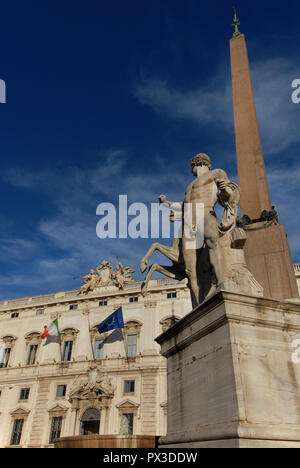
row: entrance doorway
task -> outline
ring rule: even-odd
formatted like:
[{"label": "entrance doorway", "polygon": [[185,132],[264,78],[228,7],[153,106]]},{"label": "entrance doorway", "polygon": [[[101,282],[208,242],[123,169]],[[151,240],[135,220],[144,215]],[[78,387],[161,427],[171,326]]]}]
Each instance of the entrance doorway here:
[{"label": "entrance doorway", "polygon": [[80,423],[80,435],[86,435],[99,434],[100,424],[100,413],[97,409],[93,408],[90,408],[86,410],[82,416]]}]

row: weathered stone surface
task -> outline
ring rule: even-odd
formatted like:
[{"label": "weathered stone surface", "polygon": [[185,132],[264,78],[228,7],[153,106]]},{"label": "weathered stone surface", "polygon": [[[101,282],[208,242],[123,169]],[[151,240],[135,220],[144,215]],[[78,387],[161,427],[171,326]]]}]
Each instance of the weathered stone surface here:
[{"label": "weathered stone surface", "polygon": [[168,425],[167,436],[161,439],[160,444],[164,447],[217,447],[300,446],[300,364],[294,364],[292,360],[292,343],[300,332],[300,304],[276,301],[271,299],[259,298],[226,292],[220,292],[181,320],[157,339],[162,348],[162,354],[167,357],[168,377]]}]

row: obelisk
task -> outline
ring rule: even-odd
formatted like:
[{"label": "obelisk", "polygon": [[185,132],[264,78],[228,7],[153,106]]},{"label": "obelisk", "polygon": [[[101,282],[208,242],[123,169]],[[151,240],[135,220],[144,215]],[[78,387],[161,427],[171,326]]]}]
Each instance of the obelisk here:
[{"label": "obelisk", "polygon": [[246,42],[245,37],[239,30],[240,23],[234,7],[234,33],[230,43],[231,68],[232,78],[233,100],[236,147],[239,185],[241,189],[241,215],[247,215],[249,220],[244,227],[247,232],[247,240],[245,248],[245,254],[248,268],[257,280],[264,288],[264,296],[281,300],[298,297],[299,294],[284,226],[280,224],[276,218],[276,212],[272,211],[271,201],[258,125]]}]

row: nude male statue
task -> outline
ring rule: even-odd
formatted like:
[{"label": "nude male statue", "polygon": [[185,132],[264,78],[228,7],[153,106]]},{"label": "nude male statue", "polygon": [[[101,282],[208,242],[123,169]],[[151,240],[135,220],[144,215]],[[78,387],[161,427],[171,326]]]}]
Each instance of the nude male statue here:
[{"label": "nude male statue", "polygon": [[[191,161],[192,172],[196,179],[190,183],[187,188],[184,201],[180,203],[174,203],[167,200],[165,195],[159,196],[160,200],[163,204],[176,212],[183,210],[184,206],[188,203],[192,205],[192,223],[183,213],[183,255],[185,262],[186,272],[188,275],[192,289],[197,298],[199,289],[197,273],[197,256],[193,250],[187,247],[187,242],[191,242],[199,230],[203,231],[204,242],[207,246],[209,250],[209,256],[210,262],[214,269],[217,279],[218,284],[223,282],[225,272],[222,263],[219,242],[220,234],[225,233],[234,227],[238,211],[239,191],[238,185],[230,182],[225,171],[218,169],[211,171],[211,162],[209,156],[202,153],[194,157]],[[200,218],[197,225],[197,216],[196,212],[197,204],[204,204],[204,224],[199,225]],[[220,224],[218,222],[214,207],[219,202],[225,209],[224,215]],[[204,245],[197,245],[197,249],[202,248]]]},{"label": "nude male statue", "polygon": [[[192,300],[193,306],[199,305],[214,289],[229,286],[241,290],[250,290],[261,291],[260,287],[247,269],[242,249],[245,241],[241,230],[236,230],[235,236],[240,237],[234,246],[233,234],[237,217],[240,192],[239,186],[229,180],[225,171],[220,169],[212,170],[209,156],[202,153],[194,157],[191,161],[192,173],[196,178],[187,186],[184,202],[169,202],[164,194],[159,197],[162,204],[174,211],[171,219],[182,219],[182,238],[174,239],[171,248],[157,243],[153,244],[141,262],[141,271],[145,271],[148,260],[154,251],[158,250],[174,262],[170,268],[157,265],[150,267],[145,283],[149,281],[151,274],[156,270],[170,277],[178,279],[187,278]],[[224,209],[222,219],[219,224],[214,208],[218,202]],[[201,217],[197,216],[197,207],[202,203],[204,223]],[[187,216],[186,211],[187,203],[191,209],[191,216]],[[197,237],[203,240],[201,244],[194,241]],[[191,240],[195,247],[191,248]]]}]

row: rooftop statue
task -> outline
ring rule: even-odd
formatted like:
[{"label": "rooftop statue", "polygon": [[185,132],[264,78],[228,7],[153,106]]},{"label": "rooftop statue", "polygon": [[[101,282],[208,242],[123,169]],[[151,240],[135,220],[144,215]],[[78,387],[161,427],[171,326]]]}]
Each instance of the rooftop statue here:
[{"label": "rooftop statue", "polygon": [[[182,222],[181,232],[174,239],[171,247],[156,243],[152,245],[140,264],[141,273],[145,272],[150,257],[157,249],[173,262],[173,266],[164,266],[155,264],[150,267],[142,287],[142,293],[146,294],[149,281],[153,272],[157,271],[168,277],[180,280],[187,278],[193,306],[195,307],[202,303],[208,296],[221,289],[256,295],[263,295],[262,288],[249,271],[246,266],[243,248],[246,241],[246,232],[240,228],[235,228],[240,197],[240,191],[239,186],[229,180],[225,171],[219,169],[211,170],[211,160],[206,154],[198,154],[191,161],[192,172],[196,179],[187,187],[184,202],[169,202],[164,194],[159,197],[161,203],[172,210],[170,220],[181,218]],[[224,209],[222,219],[219,224],[214,208],[218,202]],[[203,223],[202,218],[197,216],[198,205],[203,203]],[[191,216],[187,216],[185,208],[188,204],[191,208]],[[190,248],[192,241],[195,248]],[[198,239],[203,239],[200,245]]]},{"label": "rooftop statue", "polygon": [[135,271],[129,267],[124,267],[119,261],[114,272],[113,266],[107,261],[102,261],[102,263],[98,266],[96,270],[90,270],[90,273],[84,276],[80,276],[84,281],[84,283],[79,290],[78,294],[87,294],[93,291],[97,288],[104,286],[108,286],[113,285],[119,288],[120,290],[124,288],[126,284],[133,282],[132,275]]},{"label": "rooftop statue", "polygon": [[124,289],[125,285],[129,283],[133,282],[132,274],[134,273],[134,270],[129,267],[124,268],[122,264],[119,261],[116,267],[116,271],[112,273],[112,278],[114,279],[116,286],[120,289]]}]

